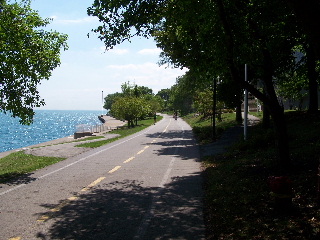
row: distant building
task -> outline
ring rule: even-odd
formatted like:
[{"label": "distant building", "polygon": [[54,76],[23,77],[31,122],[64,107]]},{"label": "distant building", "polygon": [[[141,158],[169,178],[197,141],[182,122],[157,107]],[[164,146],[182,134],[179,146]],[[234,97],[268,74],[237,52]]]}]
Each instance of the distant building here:
[{"label": "distant building", "polygon": [[[253,94],[248,93],[248,112],[258,112],[262,111],[262,107],[259,100],[252,95]],[[244,103],[242,103],[241,108],[242,111],[244,111]]]},{"label": "distant building", "polygon": [[[309,97],[308,93],[305,89],[301,94],[301,98],[297,100],[295,99],[289,99],[279,98],[280,103],[284,108],[284,110],[307,110],[309,107]],[[248,102],[248,112],[258,112],[263,110],[263,108],[261,105],[260,101],[249,93]],[[318,91],[318,104],[320,107],[320,91]],[[241,110],[244,111],[244,103],[242,103]]]},{"label": "distant building", "polygon": [[[307,110],[309,107],[309,95],[307,91],[306,90],[302,90],[304,91],[301,91],[301,98],[297,100],[298,99],[281,99],[282,104],[285,110]],[[320,107],[320,92],[318,89],[318,104]]]}]

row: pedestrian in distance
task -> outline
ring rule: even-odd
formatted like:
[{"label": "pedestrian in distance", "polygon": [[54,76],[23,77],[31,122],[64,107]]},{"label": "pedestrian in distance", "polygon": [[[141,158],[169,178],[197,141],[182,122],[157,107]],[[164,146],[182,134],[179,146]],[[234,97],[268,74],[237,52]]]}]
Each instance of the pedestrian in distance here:
[{"label": "pedestrian in distance", "polygon": [[156,124],[157,118],[156,113],[154,113],[154,126]]},{"label": "pedestrian in distance", "polygon": [[173,116],[176,121],[177,119],[177,113],[173,113],[175,114]]}]

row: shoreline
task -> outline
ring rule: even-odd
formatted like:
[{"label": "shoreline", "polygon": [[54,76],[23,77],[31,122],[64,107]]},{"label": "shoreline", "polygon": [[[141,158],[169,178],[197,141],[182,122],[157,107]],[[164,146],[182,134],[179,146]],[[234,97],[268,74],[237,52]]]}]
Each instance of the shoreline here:
[{"label": "shoreline", "polygon": [[75,140],[72,135],[69,136],[52,140],[45,142],[40,143],[32,145],[19,148],[10,150],[4,152],[0,152],[0,158],[2,158],[10,154],[15,152],[24,151],[29,149],[39,147],[43,147],[58,144],[69,142],[71,142]]},{"label": "shoreline", "polygon": [[[76,139],[74,139],[74,135],[64,137],[36,144],[23,147],[6,151],[2,152],[0,152],[0,158],[2,158],[12,153],[20,151],[25,151],[34,148],[43,147],[61,144],[64,143],[69,143],[76,141]],[[110,129],[110,130],[97,133],[94,133],[93,136],[98,136],[108,132],[120,126],[122,126],[126,124],[126,122],[122,121],[106,115],[103,115],[104,120],[105,118],[105,122],[103,125]]]}]

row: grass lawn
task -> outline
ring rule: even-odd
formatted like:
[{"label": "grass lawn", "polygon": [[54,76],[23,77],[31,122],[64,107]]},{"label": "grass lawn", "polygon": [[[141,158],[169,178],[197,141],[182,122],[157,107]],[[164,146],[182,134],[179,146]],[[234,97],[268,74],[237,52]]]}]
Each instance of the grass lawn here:
[{"label": "grass lawn", "polygon": [[[204,144],[212,142],[212,121],[210,118],[204,119],[201,118],[201,116],[195,116],[194,114],[190,114],[182,118],[192,127],[195,136],[200,144]],[[235,120],[235,113],[226,113],[222,115],[222,121],[220,122],[216,122],[216,134],[219,138],[222,132],[231,127],[237,125],[237,124]]]},{"label": "grass lawn", "polygon": [[58,162],[65,159],[66,158],[46,157],[42,157],[25,154],[21,151],[17,152],[15,152],[3,158],[0,158],[0,183],[4,182],[11,178],[19,176],[47,166]]},{"label": "grass lawn", "polygon": [[[226,154],[203,158],[205,198],[205,219],[207,227],[207,239],[311,239],[320,239],[320,219],[319,202],[317,198],[318,178],[317,176],[320,156],[320,116],[310,115],[303,112],[287,112],[286,116],[288,127],[292,165],[289,176],[292,181],[293,192],[292,207],[277,209],[275,203],[270,193],[268,182],[268,177],[278,174],[277,160],[277,153],[272,129],[263,129],[260,125],[249,128],[248,141],[242,141],[233,146]],[[199,126],[201,122],[198,118],[195,123]],[[196,134],[201,131],[195,130]]]}]

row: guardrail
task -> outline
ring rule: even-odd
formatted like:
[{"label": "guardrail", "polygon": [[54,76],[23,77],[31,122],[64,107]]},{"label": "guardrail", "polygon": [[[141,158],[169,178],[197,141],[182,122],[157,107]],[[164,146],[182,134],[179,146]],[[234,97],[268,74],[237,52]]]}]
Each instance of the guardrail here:
[{"label": "guardrail", "polygon": [[94,125],[82,124],[83,125],[78,125],[76,126],[76,130],[74,134],[74,139],[80,138],[86,136],[91,136],[95,133],[98,133],[111,130],[114,129],[109,126],[105,126],[104,124],[98,124]]}]

